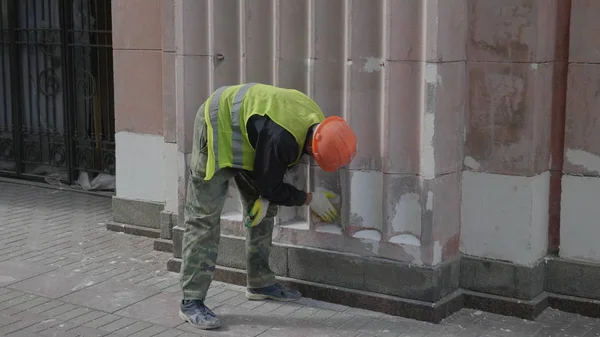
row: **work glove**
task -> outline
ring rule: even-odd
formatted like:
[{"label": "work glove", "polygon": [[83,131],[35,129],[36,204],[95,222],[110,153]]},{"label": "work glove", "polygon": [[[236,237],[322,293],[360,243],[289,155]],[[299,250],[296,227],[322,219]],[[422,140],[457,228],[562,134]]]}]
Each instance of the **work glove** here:
[{"label": "work glove", "polygon": [[309,205],[310,209],[323,220],[327,222],[330,222],[336,219],[338,216],[337,210],[335,208],[332,204],[330,200],[337,198],[336,194],[330,191],[323,190],[312,193],[312,199]]},{"label": "work glove", "polygon": [[258,198],[255,202],[250,210],[249,210],[247,218],[245,222],[245,228],[251,228],[257,225],[262,222],[266,215],[269,205],[269,201],[263,198]]}]

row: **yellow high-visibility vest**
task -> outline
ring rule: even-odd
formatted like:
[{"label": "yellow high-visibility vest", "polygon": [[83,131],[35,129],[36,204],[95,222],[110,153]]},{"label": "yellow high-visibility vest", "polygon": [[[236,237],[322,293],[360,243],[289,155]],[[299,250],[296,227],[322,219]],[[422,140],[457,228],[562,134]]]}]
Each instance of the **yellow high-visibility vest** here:
[{"label": "yellow high-visibility vest", "polygon": [[325,117],[319,106],[310,98],[302,92],[292,89],[286,89],[263,84],[252,83],[247,84],[219,87],[200,108],[200,112],[204,110],[207,129],[207,141],[208,155],[205,180],[210,180],[218,169],[230,167],[252,171],[254,166],[255,150],[250,143],[246,126],[250,117],[257,115],[266,116],[293,135],[298,145],[298,156],[292,166],[298,163],[303,153],[307,133],[310,127],[323,121]]}]

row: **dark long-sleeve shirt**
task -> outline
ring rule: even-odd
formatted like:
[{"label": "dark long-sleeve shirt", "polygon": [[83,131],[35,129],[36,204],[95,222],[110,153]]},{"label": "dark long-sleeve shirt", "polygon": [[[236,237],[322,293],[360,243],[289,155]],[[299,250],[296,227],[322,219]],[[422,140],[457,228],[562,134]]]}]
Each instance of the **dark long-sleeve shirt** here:
[{"label": "dark long-sleeve shirt", "polygon": [[275,204],[285,206],[300,206],[304,204],[306,200],[306,193],[283,181],[284,176],[288,169],[290,164],[294,162],[298,156],[298,145],[293,135],[266,116],[252,116],[247,124],[248,135],[250,142],[255,149],[255,154],[254,169],[251,174],[255,181],[260,194],[264,198]]}]

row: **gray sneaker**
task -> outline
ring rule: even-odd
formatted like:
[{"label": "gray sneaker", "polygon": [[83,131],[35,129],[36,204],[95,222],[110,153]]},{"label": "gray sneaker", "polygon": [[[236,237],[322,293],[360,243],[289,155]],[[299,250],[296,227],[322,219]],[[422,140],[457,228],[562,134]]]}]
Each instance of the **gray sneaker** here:
[{"label": "gray sneaker", "polygon": [[179,315],[181,319],[189,323],[193,326],[197,328],[206,330],[219,328],[221,324],[219,320],[216,316],[209,308],[204,305],[203,301],[197,300],[182,300],[180,307]]},{"label": "gray sneaker", "polygon": [[286,288],[278,284],[275,284],[270,286],[262,288],[254,288],[256,289],[247,288],[246,293],[246,298],[250,300],[262,300],[269,299],[277,301],[294,301],[299,299],[302,297],[301,293],[297,291],[292,289]]}]

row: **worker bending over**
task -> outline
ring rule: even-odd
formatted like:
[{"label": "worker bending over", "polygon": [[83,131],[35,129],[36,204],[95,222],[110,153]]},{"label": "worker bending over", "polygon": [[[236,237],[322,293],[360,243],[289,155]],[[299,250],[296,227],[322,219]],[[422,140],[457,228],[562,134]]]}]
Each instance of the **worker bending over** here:
[{"label": "worker bending over", "polygon": [[296,90],[280,88],[268,85],[252,83],[218,88],[198,110],[194,127],[193,147],[185,210],[185,228],[182,245],[182,262],[180,279],[183,295],[179,314],[182,319],[201,329],[212,329],[220,327],[220,321],[204,303],[216,265],[220,232],[220,217],[226,198],[229,179],[234,178],[240,193],[245,214],[249,214],[246,243],[247,281],[246,297],[251,300],[269,299],[283,301],[298,300],[302,295],[297,291],[279,285],[269,266],[273,227],[278,205],[287,206],[308,205],[313,212],[326,221],[337,218],[337,212],[330,201],[336,195],[326,191],[306,193],[283,181],[285,173],[299,162],[303,154],[311,155],[323,170],[332,172],[348,164],[356,154],[356,136],[343,118],[335,116],[326,118],[317,104],[306,95]]}]

